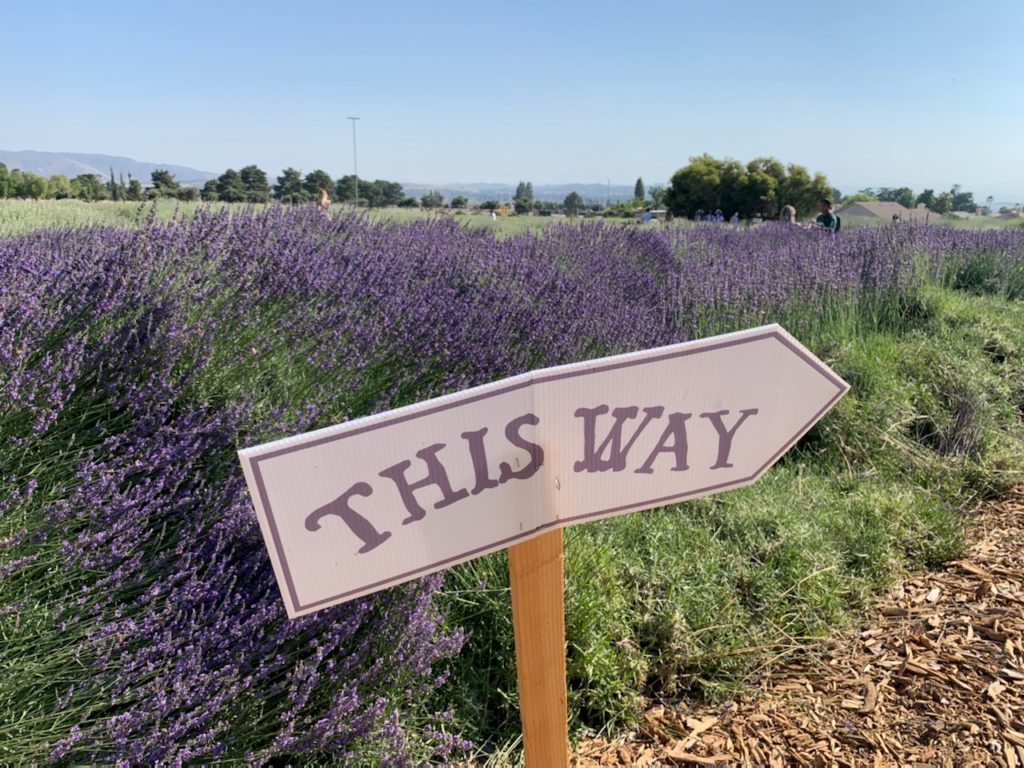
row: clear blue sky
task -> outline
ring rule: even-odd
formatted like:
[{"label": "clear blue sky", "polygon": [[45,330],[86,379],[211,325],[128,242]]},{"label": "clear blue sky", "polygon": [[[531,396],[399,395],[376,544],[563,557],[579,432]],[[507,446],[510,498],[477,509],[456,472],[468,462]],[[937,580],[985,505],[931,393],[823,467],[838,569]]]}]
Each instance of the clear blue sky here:
[{"label": "clear blue sky", "polygon": [[0,75],[0,149],[104,153],[219,172],[255,163],[274,176],[287,166],[339,176],[353,171],[352,116],[357,116],[357,158],[360,177],[439,184],[455,182],[612,183],[663,183],[692,156],[703,153],[745,161],[766,154],[822,172],[846,194],[868,185],[947,189],[957,182],[980,201],[1024,199],[1024,2],[1020,0],[906,2],[676,2],[531,1],[477,2],[310,2],[210,0],[6,1],[0,7],[4,62]]}]

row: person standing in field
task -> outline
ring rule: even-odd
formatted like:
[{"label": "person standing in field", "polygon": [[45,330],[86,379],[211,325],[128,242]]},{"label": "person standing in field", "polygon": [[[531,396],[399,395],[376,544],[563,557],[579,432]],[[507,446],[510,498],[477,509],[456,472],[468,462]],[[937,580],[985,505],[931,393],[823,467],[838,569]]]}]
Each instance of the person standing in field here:
[{"label": "person standing in field", "polygon": [[331,201],[326,190],[322,188],[319,191],[319,197],[316,206],[316,210],[321,213],[326,213]]},{"label": "person standing in field", "polygon": [[820,212],[815,221],[813,226],[835,232],[838,226],[838,219],[831,209],[831,201],[826,198],[822,198],[820,202]]},{"label": "person standing in field", "polygon": [[781,210],[781,221],[785,223],[796,224],[796,210],[794,206],[787,204]]}]

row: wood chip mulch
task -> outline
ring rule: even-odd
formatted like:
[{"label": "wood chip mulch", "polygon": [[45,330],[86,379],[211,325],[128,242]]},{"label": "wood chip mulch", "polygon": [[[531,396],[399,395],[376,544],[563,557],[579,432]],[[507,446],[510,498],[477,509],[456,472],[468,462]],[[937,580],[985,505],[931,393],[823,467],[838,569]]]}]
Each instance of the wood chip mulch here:
[{"label": "wood chip mulch", "polygon": [[577,768],[601,766],[815,766],[923,766],[1024,768],[1024,489],[1019,489],[1012,497],[979,510],[972,523],[971,544],[964,556],[941,571],[915,576],[897,586],[876,605],[874,625],[830,639],[823,649],[772,672],[755,691],[723,705],[660,705],[648,710],[639,729],[616,738],[596,738],[579,744],[571,762]]}]

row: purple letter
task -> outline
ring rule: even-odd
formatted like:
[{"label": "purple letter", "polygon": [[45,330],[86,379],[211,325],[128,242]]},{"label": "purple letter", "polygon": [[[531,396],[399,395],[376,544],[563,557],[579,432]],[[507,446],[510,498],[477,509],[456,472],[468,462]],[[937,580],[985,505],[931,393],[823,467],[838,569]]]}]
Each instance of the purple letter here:
[{"label": "purple letter", "polygon": [[483,438],[488,431],[486,427],[476,431],[461,433],[461,437],[468,442],[475,475],[475,485],[471,492],[472,495],[476,495],[487,489],[497,487],[500,483],[489,476],[486,453]]},{"label": "purple letter", "polygon": [[758,409],[744,409],[740,411],[741,416],[731,430],[726,430],[722,417],[730,412],[726,410],[699,414],[702,418],[706,418],[710,420],[718,433],[719,439],[718,453],[716,463],[709,469],[728,468],[734,466],[728,462],[732,440],[739,426],[750,416],[758,413]]},{"label": "purple letter", "polygon": [[[653,473],[653,464],[658,454],[662,452],[671,452],[675,454],[676,461],[672,471],[684,471],[688,469],[687,460],[687,452],[688,446],[686,428],[686,421],[693,415],[689,413],[670,413],[668,419],[668,424],[659,440],[657,445],[641,468],[637,469],[635,473]],[[671,446],[666,445],[670,437],[674,438]]]},{"label": "purple letter", "polygon": [[467,497],[470,493],[464,489],[453,493],[446,471],[435,455],[444,448],[446,444],[434,444],[417,452],[416,456],[426,462],[428,469],[427,477],[415,483],[409,483],[405,477],[405,470],[411,466],[411,461],[405,460],[380,472],[380,476],[390,479],[394,482],[410,515],[401,522],[407,524],[423,518],[426,513],[416,501],[413,492],[426,486],[435,485],[442,489],[443,499],[434,505],[434,509],[440,509]]},{"label": "purple letter", "polygon": [[[640,434],[651,420],[660,417],[664,409],[660,406],[643,408],[646,416],[626,445],[621,445],[623,424],[625,420],[635,418],[639,410],[637,406],[618,408],[611,412],[616,421],[607,437],[595,451],[597,416],[608,412],[610,406],[602,405],[595,408],[578,408],[573,415],[584,419],[584,459],[574,463],[574,471],[598,472],[610,469],[614,472],[622,471],[625,467],[628,452]],[[610,456],[607,460],[600,458],[608,447]]]},{"label": "purple letter", "polygon": [[503,462],[500,465],[499,483],[504,483],[511,479],[527,479],[535,474],[543,464],[544,454],[541,447],[522,438],[519,434],[519,429],[522,425],[527,424],[536,426],[540,421],[536,415],[528,413],[509,422],[505,428],[505,438],[515,446],[526,450],[530,456],[530,461],[525,467],[517,472],[513,471],[509,463]]},{"label": "purple letter", "polygon": [[341,496],[325,505],[318,508],[305,519],[305,528],[310,531],[316,531],[320,529],[320,518],[329,515],[337,515],[357,537],[363,541],[363,545],[357,552],[362,553],[370,551],[385,541],[391,536],[390,532],[378,532],[368,520],[350,507],[348,500],[352,495],[369,496],[373,493],[370,485],[364,482],[358,482]]}]

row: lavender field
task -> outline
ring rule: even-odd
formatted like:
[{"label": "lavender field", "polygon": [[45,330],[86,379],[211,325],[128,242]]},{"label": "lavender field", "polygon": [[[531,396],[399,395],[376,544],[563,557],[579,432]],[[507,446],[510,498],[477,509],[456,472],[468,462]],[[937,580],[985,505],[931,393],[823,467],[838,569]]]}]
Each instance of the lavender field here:
[{"label": "lavender field", "polygon": [[[499,600],[470,566],[290,621],[286,617],[234,452],[239,448],[355,418],[533,369],[774,322],[784,326],[867,392],[870,358],[858,338],[911,333],[929,319],[929,296],[979,295],[995,318],[1024,298],[1024,228],[979,231],[909,226],[851,230],[835,237],[772,223],[749,229],[699,225],[673,228],[564,224],[502,238],[439,218],[397,224],[274,206],[242,214],[200,209],[189,220],[150,221],[140,228],[49,228],[0,239],[0,735],[0,763],[137,764],[316,762],[352,765],[444,763],[473,752],[494,716],[467,705],[466,668],[510,645],[511,636],[484,643]],[[801,455],[836,461],[847,480],[869,472],[854,400],[809,437]],[[970,444],[943,444],[938,416],[931,432],[914,419],[900,433],[921,463],[924,450],[972,464],[962,474],[981,473],[1001,450],[982,435]],[[1017,343],[1010,328],[985,336],[1002,342],[998,388],[1024,408]],[[600,692],[570,663],[575,723],[600,728]],[[570,644],[608,644],[569,619]],[[613,524],[579,536],[576,558],[590,539],[617,535]],[[653,526],[678,511],[615,525]],[[629,686],[650,687],[656,672],[647,667]],[[694,514],[712,517],[719,507],[707,503]],[[874,470],[895,482],[902,468]],[[861,499],[889,497],[877,485]],[[957,408],[937,395],[935,409]]]}]

